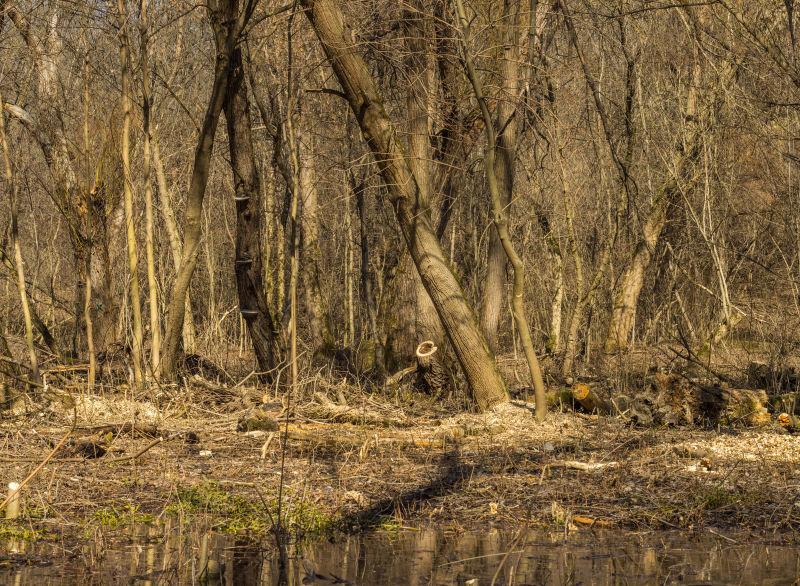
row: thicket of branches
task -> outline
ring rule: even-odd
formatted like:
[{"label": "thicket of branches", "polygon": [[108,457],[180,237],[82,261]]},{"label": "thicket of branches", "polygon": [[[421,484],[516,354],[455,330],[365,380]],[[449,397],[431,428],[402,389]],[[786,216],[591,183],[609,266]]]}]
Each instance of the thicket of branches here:
[{"label": "thicket of branches", "polygon": [[[480,408],[506,397],[493,357],[523,348],[528,328],[536,355],[553,357],[551,373],[566,377],[637,349],[679,342],[700,362],[724,348],[782,360],[796,352],[800,269],[800,154],[797,149],[800,77],[793,0],[652,1],[648,0],[411,0],[407,2],[307,0],[286,5],[254,0],[88,3],[84,2],[0,0],[0,90],[4,107],[0,258],[0,367],[11,386],[36,375],[40,364],[102,362],[114,347],[129,347],[137,384],[174,377],[185,354],[201,354],[234,371],[256,370],[272,381],[292,357],[294,314],[299,368],[333,364],[376,382],[415,362],[426,390],[435,391],[466,379]],[[514,253],[526,271],[514,289]],[[534,381],[538,361],[528,354]]]}]

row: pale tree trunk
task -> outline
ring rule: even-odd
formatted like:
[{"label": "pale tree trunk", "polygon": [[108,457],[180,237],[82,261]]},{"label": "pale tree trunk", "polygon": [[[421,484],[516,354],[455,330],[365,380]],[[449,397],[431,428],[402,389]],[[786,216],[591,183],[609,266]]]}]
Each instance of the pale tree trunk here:
[{"label": "pale tree trunk", "polygon": [[142,179],[144,188],[145,214],[145,235],[151,340],[151,366],[154,378],[158,381],[160,374],[160,361],[161,329],[159,313],[158,292],[155,262],[153,196],[151,180],[151,108],[150,85],[149,56],[149,34],[147,13],[148,9],[148,0],[140,0],[140,13],[139,22],[142,86],[143,152],[143,164]]},{"label": "pale tree trunk", "polygon": [[57,12],[53,13],[47,25],[48,32],[45,40],[39,39],[33,32],[29,22],[19,11],[14,2],[6,2],[4,7],[7,14],[22,37],[30,53],[36,80],[35,92],[39,109],[35,116],[16,105],[5,104],[5,109],[29,130],[40,147],[46,163],[58,186],[52,193],[55,202],[67,221],[75,266],[75,281],[73,345],[73,355],[78,351],[78,341],[83,329],[84,279],[86,228],[86,208],[83,195],[79,192],[65,132],[65,125],[62,114],[56,107],[59,102],[56,79],[62,47],[58,32],[59,22]]},{"label": "pale tree trunk", "polygon": [[[499,100],[494,123],[497,129],[493,174],[497,179],[501,208],[506,215],[512,202],[519,123],[516,113],[520,79],[520,65],[522,49],[519,16],[521,2],[505,0],[503,8],[502,43],[502,55],[499,59],[501,84]],[[489,236],[486,279],[484,284],[481,317],[481,325],[493,352],[499,351],[498,331],[505,293],[507,257],[497,230],[491,230]]]},{"label": "pale tree trunk", "polygon": [[[169,244],[175,273],[179,272],[182,259],[182,244],[172,205],[172,196],[168,185],[158,142],[153,135],[151,142],[152,146],[153,162],[157,182],[159,203],[166,233]],[[185,299],[185,315],[182,334],[183,348],[185,352],[190,353],[194,352],[196,335],[190,292],[187,291]]]},{"label": "pale tree trunk", "polygon": [[300,235],[301,275],[312,348],[315,355],[327,356],[333,352],[335,345],[322,292],[322,275],[323,271],[319,238],[319,195],[317,181],[313,136],[304,128],[309,124],[308,120],[301,119],[298,124],[300,133],[296,141],[299,150],[300,178],[300,202],[299,209]]},{"label": "pale tree trunk", "polygon": [[244,75],[241,49],[236,46],[231,57],[224,110],[227,124],[229,149],[234,180],[237,221],[235,267],[240,313],[246,323],[260,372],[268,378],[272,377],[281,359],[280,332],[277,321],[270,311],[263,285],[262,254],[262,195],[261,180],[256,163],[253,144],[250,111]]},{"label": "pale tree trunk", "polygon": [[186,297],[197,262],[202,224],[202,211],[215,135],[220,115],[225,99],[230,58],[239,37],[252,11],[250,5],[240,12],[237,0],[222,0],[213,2],[209,9],[215,36],[216,53],[213,85],[197,144],[185,213],[183,237],[183,253],[181,264],[170,294],[162,357],[162,375],[167,378],[174,378],[177,369],[178,347],[184,324]]},{"label": "pale tree trunk", "polygon": [[[432,223],[432,180],[431,163],[433,156],[430,139],[429,102],[433,90],[432,68],[433,62],[430,56],[429,40],[432,34],[425,11],[425,2],[417,0],[412,8],[407,10],[404,15],[406,46],[408,50],[407,71],[409,82],[407,92],[407,108],[409,139],[408,144],[409,165],[417,183],[417,213],[425,215]],[[442,359],[443,353],[444,332],[435,308],[417,271],[413,271],[416,312],[415,326],[416,338],[415,348],[425,342],[432,342],[440,351],[424,356],[417,353],[417,361],[428,393],[439,394],[446,383],[446,373]]]},{"label": "pale tree trunk", "polygon": [[634,330],[637,307],[645,276],[657,243],[668,218],[668,213],[680,196],[682,186],[700,154],[699,143],[702,127],[698,103],[702,72],[699,40],[695,39],[692,63],[692,72],[683,113],[684,130],[674,148],[670,175],[657,192],[643,226],[640,239],[614,290],[612,313],[605,340],[604,349],[606,354],[624,352],[629,348]]},{"label": "pale tree trunk", "polygon": [[[564,343],[565,352],[561,370],[564,377],[571,375],[577,346],[578,331],[583,315],[585,304],[584,290],[585,286],[585,279],[582,255],[578,247],[578,241],[575,229],[575,208],[562,158],[558,161],[562,186],[562,200],[564,204],[569,250],[573,262],[574,274],[575,303],[567,327],[567,333]],[[560,154],[560,134],[559,127],[560,121],[555,121],[556,128],[555,133],[557,144],[557,149]]]},{"label": "pale tree trunk", "polygon": [[141,298],[138,277],[138,257],[134,213],[133,181],[130,166],[130,142],[132,77],[130,59],[130,44],[127,32],[127,24],[128,16],[124,0],[118,0],[117,4],[120,27],[120,56],[122,72],[122,100],[123,122],[121,141],[121,154],[123,166],[126,233],[129,275],[130,280],[129,293],[133,338],[131,350],[135,386],[140,389],[143,384],[143,336],[141,306]]},{"label": "pale tree trunk", "polygon": [[[94,335],[94,325],[91,311],[93,286],[92,281],[92,247],[91,243],[88,247],[87,263],[83,270],[85,271],[85,278],[84,305],[83,309],[86,333],[89,368],[87,375],[87,392],[92,392],[94,388],[97,368]],[[87,220],[88,226],[93,226],[93,197],[97,187],[98,167],[93,179],[89,177],[89,155],[90,147],[89,124],[90,97],[89,86],[89,57],[88,50],[84,58],[83,71],[83,104],[84,108],[83,115],[83,141],[84,155],[86,162],[87,184],[92,181],[92,188],[86,192]]]},{"label": "pale tree trunk", "polygon": [[302,4],[327,56],[346,97],[377,162],[409,251],[462,367],[478,407],[483,411],[508,400],[508,395],[493,356],[477,324],[475,316],[448,264],[429,218],[416,214],[417,192],[418,188],[402,148],[397,139],[397,130],[389,118],[365,61],[355,50],[350,34],[346,31],[341,12],[335,0],[303,0]]},{"label": "pale tree trunk", "polygon": [[[10,158],[9,148],[6,135],[5,118],[5,113],[0,110],[0,140],[2,144],[5,177],[7,188],[11,198],[11,238],[14,251],[18,292],[23,313],[26,345],[28,350],[31,373],[31,379],[38,383],[40,379],[38,361],[34,344],[33,325],[26,285],[24,267],[18,230],[18,195]],[[1,94],[0,96],[0,104],[3,103]]]},{"label": "pale tree trunk", "polygon": [[485,159],[486,174],[490,195],[494,226],[498,234],[506,256],[513,269],[513,283],[511,307],[513,316],[528,365],[531,379],[534,388],[536,403],[536,417],[539,422],[545,419],[547,410],[545,391],[541,370],[534,348],[524,306],[524,265],[512,243],[507,223],[507,211],[502,204],[501,182],[498,177],[498,170],[496,164],[496,151],[497,131],[487,105],[468,47],[468,22],[463,6],[462,0],[456,0],[457,15],[463,39],[463,52],[465,69],[483,118],[487,145]]}]

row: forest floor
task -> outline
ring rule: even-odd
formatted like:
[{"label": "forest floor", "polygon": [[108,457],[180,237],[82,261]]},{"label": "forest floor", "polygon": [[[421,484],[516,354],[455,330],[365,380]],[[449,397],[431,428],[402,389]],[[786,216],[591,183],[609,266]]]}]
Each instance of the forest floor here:
[{"label": "forest floor", "polygon": [[274,411],[266,430],[236,431],[239,420],[254,408],[240,400],[214,405],[203,399],[211,392],[196,388],[195,395],[164,406],[163,397],[133,400],[121,394],[77,398],[70,408],[58,403],[0,422],[0,480],[21,482],[47,458],[51,457],[22,490],[22,513],[17,523],[0,523],[0,538],[48,536],[63,540],[90,536],[98,528],[114,529],[176,516],[208,524],[222,531],[266,533],[276,517],[279,492],[285,497],[282,511],[297,534],[427,525],[469,528],[526,526],[580,531],[593,528],[645,531],[665,529],[739,531],[788,535],[800,527],[800,438],[778,428],[707,430],[695,428],[635,427],[620,419],[572,412],[551,412],[543,423],[536,422],[530,404],[518,400],[485,414],[454,413],[430,403],[402,411],[385,398],[347,394],[329,389],[340,401],[311,401],[294,406],[289,421],[281,401],[265,404],[261,412]]}]

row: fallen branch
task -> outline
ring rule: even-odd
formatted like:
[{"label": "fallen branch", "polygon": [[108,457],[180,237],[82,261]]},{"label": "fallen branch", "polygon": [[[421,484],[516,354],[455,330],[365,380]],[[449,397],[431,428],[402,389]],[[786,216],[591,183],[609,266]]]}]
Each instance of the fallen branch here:
[{"label": "fallen branch", "polygon": [[619,463],[614,461],[610,462],[605,462],[591,463],[576,461],[553,461],[546,464],[551,468],[566,468],[575,469],[583,471],[596,471],[608,468],[613,468],[619,465]]},{"label": "fallen branch", "polygon": [[[157,445],[165,441],[167,441],[162,437],[158,437],[133,455],[123,456],[111,459],[103,460],[106,464],[116,463],[133,460],[139,457]],[[167,440],[172,439],[180,434],[174,434],[167,438]]]},{"label": "fallen branch", "polygon": [[417,371],[418,366],[416,364],[399,371],[387,378],[384,384],[384,388],[389,389],[396,386],[400,384],[405,377]]},{"label": "fallen branch", "polygon": [[0,505],[0,510],[3,510],[7,505],[39,472],[53,457],[64,444],[74,430],[74,425],[75,419],[74,417],[72,426],[50,452],[30,474],[17,486],[16,490],[10,491],[6,498]]},{"label": "fallen branch", "polygon": [[410,425],[405,417],[398,418],[387,415],[374,410],[367,409],[363,407],[352,407],[345,405],[339,405],[330,400],[327,396],[322,393],[318,392],[314,394],[318,402],[305,407],[304,409],[310,409],[316,418],[324,418],[356,424],[367,424],[385,426],[406,426]]}]

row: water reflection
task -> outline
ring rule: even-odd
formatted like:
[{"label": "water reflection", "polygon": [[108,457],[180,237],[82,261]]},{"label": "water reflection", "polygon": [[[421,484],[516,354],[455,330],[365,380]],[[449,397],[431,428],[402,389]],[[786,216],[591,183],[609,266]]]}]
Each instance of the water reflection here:
[{"label": "water reflection", "polygon": [[[498,531],[454,533],[420,530],[341,537],[308,545],[289,555],[285,582],[291,585],[312,584],[394,585],[507,584],[565,585],[714,584],[793,584],[800,578],[800,548],[763,543],[740,543],[709,533],[693,537],[666,533],[637,537],[585,532],[568,536],[531,532],[502,532]],[[100,535],[74,550],[53,544],[4,543],[0,548],[0,584],[137,584],[152,586],[166,584],[279,584],[278,557],[271,542],[255,542],[203,530],[190,530],[179,524],[168,523],[160,528],[134,527],[126,539],[109,542]]]}]

